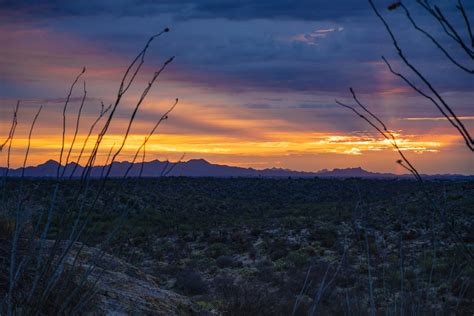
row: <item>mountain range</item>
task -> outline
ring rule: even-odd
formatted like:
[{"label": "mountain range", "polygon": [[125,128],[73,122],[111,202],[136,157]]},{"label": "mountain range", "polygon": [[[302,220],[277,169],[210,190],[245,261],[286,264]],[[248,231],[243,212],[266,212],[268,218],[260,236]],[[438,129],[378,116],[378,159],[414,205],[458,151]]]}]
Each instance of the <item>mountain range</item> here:
[{"label": "mountain range", "polygon": [[[346,178],[354,177],[361,178],[411,178],[412,176],[408,174],[404,175],[398,175],[390,173],[378,173],[365,170],[360,167],[329,170],[325,169],[315,172],[307,172],[278,168],[261,169],[247,168],[209,163],[209,162],[203,159],[192,159],[192,160],[173,163],[163,161],[155,160],[147,162],[131,164],[130,162],[113,162],[110,174],[111,177],[123,177],[127,170],[129,170],[128,176],[133,177],[140,176],[140,172],[143,177],[176,176],[203,177],[251,177],[284,178],[290,177],[299,178],[325,177]],[[56,177],[59,163],[53,160],[49,160],[44,163],[34,166],[26,167],[23,174],[27,177]],[[75,163],[69,163],[65,169],[61,166],[61,174],[64,170],[64,177],[70,177],[74,169],[74,177],[80,177],[85,168]],[[436,175],[425,175],[425,177],[435,179],[474,179],[474,176],[470,176],[453,174],[440,174]],[[109,169],[102,166],[96,166],[91,169],[90,173],[92,177],[99,177]],[[8,169],[8,176],[15,177],[20,177],[23,171],[21,167],[16,169]],[[0,167],[0,175],[7,173],[7,168]]]}]

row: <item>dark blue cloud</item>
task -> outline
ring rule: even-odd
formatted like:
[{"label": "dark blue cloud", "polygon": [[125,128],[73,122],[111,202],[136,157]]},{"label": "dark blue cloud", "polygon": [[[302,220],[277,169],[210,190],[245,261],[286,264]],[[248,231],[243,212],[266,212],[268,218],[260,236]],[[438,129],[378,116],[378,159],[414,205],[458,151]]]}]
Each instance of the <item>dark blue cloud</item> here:
[{"label": "dark blue cloud", "polygon": [[182,1],[164,0],[159,1],[143,0],[108,0],[98,1],[80,0],[70,1],[48,0],[39,2],[34,0],[5,0],[0,4],[3,9],[28,9],[29,13],[48,15],[98,15],[145,16],[163,13],[171,13],[181,18],[225,18],[237,20],[262,19],[318,20],[325,19],[337,19],[366,13],[367,4],[358,0],[347,0],[342,3],[337,1],[317,0],[263,0],[259,1],[251,0],[186,0]]},{"label": "dark blue cloud", "polygon": [[[319,20],[337,20],[359,16],[366,16],[370,14],[368,2],[363,0],[349,0],[339,1],[317,0],[198,0],[105,0],[98,1],[82,0],[67,1],[54,0],[2,0],[0,4],[0,8],[14,10],[25,10],[30,14],[34,14],[46,16],[51,15],[104,15],[127,16],[150,16],[160,14],[171,14],[182,19],[197,18],[225,18],[235,20],[268,19],[304,20],[310,21]],[[457,11],[454,7],[445,1],[431,1],[450,13]],[[394,0],[381,0],[376,3],[382,8],[386,8]],[[467,1],[464,5],[468,11],[474,9],[474,3]],[[415,9],[420,7],[409,3]]]},{"label": "dark blue cloud", "polygon": [[[60,32],[74,34],[105,47],[109,51],[131,58],[143,44],[147,37],[169,25],[173,32],[154,43],[146,62],[155,65],[168,56],[177,55],[176,61],[166,74],[166,78],[192,85],[208,87],[227,92],[263,91],[276,92],[335,93],[344,92],[350,85],[362,92],[376,91],[381,92],[394,86],[404,86],[403,82],[387,73],[387,68],[380,64],[382,54],[390,59],[398,71],[409,73],[400,62],[385,30],[364,0],[328,1],[316,0],[288,1],[284,0],[266,1],[189,0],[179,1],[124,0],[88,1],[44,1],[20,0],[2,2],[1,7],[13,10],[24,10],[25,14],[39,14],[47,27]],[[390,22],[410,60],[442,91],[470,91],[474,83],[471,77],[450,66],[443,55],[421,34],[412,29],[401,11],[389,12],[384,9],[391,0],[375,1]],[[434,23],[430,17],[416,15],[422,25],[430,25],[433,33],[444,40],[442,29]],[[462,23],[461,19],[455,19],[459,14],[451,4],[450,18],[456,23]],[[416,8],[417,4],[411,3],[410,8]],[[62,19],[52,18],[62,14]],[[332,29],[336,31],[318,32]],[[464,4],[470,8],[473,4]]]},{"label": "dark blue cloud", "polygon": [[260,19],[280,19],[303,20],[338,19],[344,17],[365,14],[366,8],[366,3],[362,3],[358,0],[349,0],[342,3],[338,1],[316,0],[299,0],[295,1],[291,0],[257,1],[252,0],[234,1],[230,0],[206,0],[202,1],[188,1],[192,6],[191,14],[196,17],[206,18],[213,17],[223,17],[237,20]]}]

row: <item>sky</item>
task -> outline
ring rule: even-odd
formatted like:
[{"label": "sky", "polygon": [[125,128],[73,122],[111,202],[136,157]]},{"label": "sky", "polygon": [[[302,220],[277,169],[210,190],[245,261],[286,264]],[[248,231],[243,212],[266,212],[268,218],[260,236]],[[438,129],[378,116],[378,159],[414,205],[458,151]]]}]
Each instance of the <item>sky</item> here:
[{"label": "sky", "polygon": [[[361,101],[382,119],[397,138],[399,145],[420,172],[473,174],[474,159],[461,137],[430,102],[416,93],[388,70],[380,56],[385,56],[397,71],[402,72],[422,88],[427,89],[400,60],[383,25],[365,0],[302,0],[298,1],[280,0],[241,1],[213,0],[154,1],[146,0],[64,1],[0,0],[0,141],[8,135],[13,109],[19,99],[18,125],[12,145],[10,166],[21,167],[28,141],[29,127],[39,106],[43,106],[33,133],[27,165],[35,165],[50,159],[59,160],[62,130],[62,110],[71,84],[84,66],[86,70],[76,85],[66,112],[66,149],[71,143],[85,82],[87,92],[72,160],[76,158],[91,124],[99,113],[102,101],[106,106],[115,100],[123,73],[151,36],[169,26],[170,31],[155,39],[148,49],[143,68],[119,105],[116,115],[99,153],[97,163],[104,163],[111,147],[117,148],[123,138],[129,118],[143,90],[155,72],[171,55],[176,57],[158,78],[139,110],[124,148],[117,160],[130,160],[156,121],[179,97],[179,103],[146,146],[146,160],[168,160],[203,158],[209,162],[262,169],[275,167],[309,171],[360,166],[371,171],[403,173],[403,169],[395,162],[399,157],[387,141],[365,122],[348,110],[337,105],[335,99],[354,105],[348,88],[353,87]],[[474,78],[451,64],[430,40],[412,28],[402,10],[387,11],[390,1],[378,0],[374,3],[390,24],[408,58],[445,98],[470,131],[474,134]],[[472,59],[464,56],[436,22],[413,1],[405,1],[417,22],[428,30],[459,60],[472,68]],[[440,5],[454,26],[463,29],[463,21],[455,7],[444,0]],[[464,1],[468,14],[474,17],[474,2]],[[0,165],[6,165],[6,150],[2,150]],[[88,151],[93,144],[95,135],[86,146]]]}]

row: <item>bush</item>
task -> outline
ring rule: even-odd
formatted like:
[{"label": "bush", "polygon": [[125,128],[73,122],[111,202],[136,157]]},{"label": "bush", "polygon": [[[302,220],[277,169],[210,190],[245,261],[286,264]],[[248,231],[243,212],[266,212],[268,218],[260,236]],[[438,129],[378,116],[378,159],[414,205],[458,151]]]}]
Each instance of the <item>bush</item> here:
[{"label": "bush", "polygon": [[236,316],[260,316],[281,315],[283,311],[280,305],[280,298],[268,291],[268,290],[265,286],[257,284],[254,282],[243,281],[236,283],[231,279],[228,278],[224,279],[216,280],[216,291],[218,295],[222,300],[221,311],[223,315]]},{"label": "bush", "polygon": [[271,260],[275,261],[288,255],[288,247],[287,243],[285,239],[275,239],[267,243],[267,250],[268,254],[271,259]]},{"label": "bush", "polygon": [[207,293],[208,287],[206,283],[198,272],[191,270],[185,270],[178,274],[177,279],[176,285],[184,294],[191,295],[197,295]]},{"label": "bush", "polygon": [[255,261],[255,260],[257,257],[257,251],[253,246],[251,249],[250,247],[249,254],[249,258]]},{"label": "bush", "polygon": [[310,261],[310,256],[304,251],[293,251],[288,254],[287,259],[293,266],[298,267],[302,267],[309,263]]},{"label": "bush", "polygon": [[338,237],[338,233],[337,233],[336,229],[330,228],[323,228],[325,229],[320,228],[311,232],[311,234],[310,238],[315,241],[319,241],[320,242],[322,247],[329,248],[333,247]]},{"label": "bush", "polygon": [[219,256],[228,255],[230,252],[229,248],[224,244],[222,243],[214,243],[207,249],[207,253],[210,257],[214,258],[218,258]]},{"label": "bush", "polygon": [[243,253],[249,250],[252,246],[251,240],[241,232],[234,232],[231,237],[232,245],[232,249],[236,251],[238,253]]},{"label": "bush", "polygon": [[219,268],[226,268],[231,267],[235,265],[235,261],[233,257],[232,256],[222,255],[224,256],[220,256],[216,259],[216,263]]},{"label": "bush", "polygon": [[14,231],[15,227],[15,221],[6,217],[4,217],[0,215],[0,239],[9,239],[12,235]]}]

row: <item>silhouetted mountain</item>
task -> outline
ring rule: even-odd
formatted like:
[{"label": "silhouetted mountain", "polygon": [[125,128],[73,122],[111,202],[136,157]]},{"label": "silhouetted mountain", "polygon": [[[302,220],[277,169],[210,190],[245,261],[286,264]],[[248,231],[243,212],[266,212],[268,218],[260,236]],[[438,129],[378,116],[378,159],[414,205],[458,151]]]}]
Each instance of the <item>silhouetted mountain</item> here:
[{"label": "silhouetted mountain", "polygon": [[[349,178],[353,177],[362,178],[402,178],[411,177],[411,175],[397,175],[389,173],[377,173],[364,170],[361,167],[329,170],[325,169],[317,172],[304,172],[278,168],[262,169],[246,168],[216,164],[212,164],[203,159],[194,159],[184,162],[172,163],[156,160],[148,162],[131,164],[130,162],[114,162],[111,167],[110,172],[110,177],[123,177],[128,172],[128,176],[133,177],[137,177],[141,173],[143,177],[174,176],[205,177],[266,177],[270,178],[287,177],[303,178],[318,177],[328,177]],[[26,177],[57,177],[59,163],[53,160],[49,160],[44,163],[39,165],[25,168],[24,173]],[[60,175],[64,173],[64,177],[70,177],[74,169],[74,177],[80,177],[85,171],[83,167],[74,163],[69,163],[64,171],[64,166],[60,166]],[[110,166],[97,166],[88,171],[92,177],[99,177],[107,173]],[[474,179],[474,176],[455,175],[450,174],[446,175],[427,175],[425,176],[431,178],[450,179]],[[14,177],[19,177],[22,173],[22,168],[8,170],[8,175]],[[7,168],[0,168],[0,175],[6,172]]]},{"label": "silhouetted mountain", "polygon": [[322,177],[326,176],[331,177],[343,177],[345,178],[350,177],[373,178],[384,178],[397,177],[397,175],[389,173],[376,173],[364,170],[360,166],[355,168],[350,168],[340,169],[336,168],[331,171],[329,171],[326,169],[318,172],[318,175]]}]

